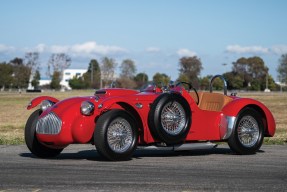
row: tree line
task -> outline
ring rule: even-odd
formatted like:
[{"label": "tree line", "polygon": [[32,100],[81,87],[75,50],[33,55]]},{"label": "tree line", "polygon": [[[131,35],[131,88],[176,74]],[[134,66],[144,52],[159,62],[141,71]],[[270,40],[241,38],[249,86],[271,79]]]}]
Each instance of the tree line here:
[{"label": "tree line", "polygon": [[[149,81],[147,73],[141,72],[137,73],[136,63],[131,59],[124,59],[119,65],[113,58],[103,57],[99,62],[95,59],[90,60],[87,70],[82,76],[74,77],[68,82],[72,89],[85,89],[92,88],[97,89],[110,86],[112,82],[118,87],[138,89],[150,81],[151,81],[159,86],[168,84],[171,79],[166,73],[157,72]],[[275,84],[273,77],[268,72],[269,70],[262,58],[255,56],[247,58],[242,57],[233,62],[231,71],[224,73],[223,75],[227,81],[229,90],[247,90],[262,91],[267,88],[274,91],[280,89],[279,85]],[[40,71],[39,52],[27,52],[23,58],[15,58],[8,62],[0,62],[0,88],[5,89],[10,88],[26,89],[29,85],[37,89],[39,88]],[[191,83],[197,89],[205,90],[209,88],[210,75],[203,77],[200,76],[203,69],[204,69],[200,58],[196,56],[191,57],[183,57],[179,59],[178,66],[178,71],[179,75],[176,81],[182,81]],[[47,63],[47,76],[51,78],[51,83],[45,88],[56,89],[61,89],[60,81],[63,77],[63,71],[69,67],[72,61],[70,56],[64,53],[59,53],[55,54],[51,54]],[[277,71],[280,82],[287,84],[287,54],[282,54],[278,63]],[[214,89],[221,90],[224,84],[219,79],[214,82]],[[119,76],[115,77],[115,72],[118,66],[120,70]]]},{"label": "tree line", "polygon": [[[25,58],[16,57],[8,62],[0,62],[0,86],[1,90],[5,90],[6,88],[13,89],[17,88],[18,89],[38,89],[41,77],[40,70],[39,52],[27,52],[24,57]],[[67,54],[63,53],[58,53],[56,54],[52,54],[49,59],[47,65],[48,66],[47,73],[48,77],[52,80],[48,88],[55,89],[59,89],[60,81],[61,81],[64,69],[68,68],[71,63],[71,58]]]}]

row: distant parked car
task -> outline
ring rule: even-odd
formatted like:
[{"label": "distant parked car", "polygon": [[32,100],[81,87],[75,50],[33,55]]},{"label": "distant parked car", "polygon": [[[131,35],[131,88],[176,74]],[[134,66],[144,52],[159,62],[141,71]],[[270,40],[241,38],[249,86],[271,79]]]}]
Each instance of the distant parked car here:
[{"label": "distant parked car", "polygon": [[[264,137],[272,137],[275,132],[275,122],[273,116],[268,108],[260,102],[252,99],[227,95],[226,82],[222,76],[218,75],[211,79],[209,92],[199,92],[189,83],[184,82],[160,88],[152,84],[141,91],[113,88],[97,90],[93,96],[69,98],[61,101],[55,98],[47,96],[41,96],[34,99],[29,103],[27,109],[32,109],[39,105],[41,107],[34,111],[27,121],[25,129],[25,140],[28,148],[34,155],[44,158],[50,158],[58,155],[70,144],[83,144],[90,143],[96,146],[98,153],[109,160],[126,160],[131,158],[137,146],[153,146],[176,150],[188,150],[216,146],[212,142],[216,141],[227,142],[231,149],[238,154],[254,154],[260,149]],[[221,78],[224,82],[224,93],[214,93],[212,87],[215,78]]]}]

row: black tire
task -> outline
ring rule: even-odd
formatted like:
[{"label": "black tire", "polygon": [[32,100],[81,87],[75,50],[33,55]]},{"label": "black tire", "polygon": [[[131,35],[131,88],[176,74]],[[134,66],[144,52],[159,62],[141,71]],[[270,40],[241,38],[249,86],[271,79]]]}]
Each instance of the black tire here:
[{"label": "black tire", "polygon": [[[148,118],[148,122],[151,133],[155,139],[166,143],[167,144],[175,144],[183,142],[187,135],[190,129],[191,123],[191,112],[190,107],[188,103],[180,94],[174,93],[164,93],[157,98],[152,105],[149,114]],[[173,130],[174,125],[179,127]],[[180,116],[183,116],[181,120]],[[175,124],[179,123],[180,125]]]},{"label": "black tire", "polygon": [[138,128],[134,119],[130,114],[123,110],[118,109],[114,109],[107,112],[100,116],[96,123],[94,134],[94,141],[96,148],[100,155],[104,157],[109,160],[118,161],[129,160],[132,156],[137,146],[138,138]]},{"label": "black tire", "polygon": [[[257,152],[260,148],[263,142],[264,134],[263,136],[264,131],[264,127],[262,119],[257,111],[251,108],[244,108],[239,114],[236,120],[234,129],[229,139],[228,140],[228,144],[231,150],[238,154],[243,155],[253,154]],[[249,130],[246,129],[248,128]]]},{"label": "black tire", "polygon": [[39,109],[38,109],[31,114],[26,123],[25,128],[25,141],[28,148],[31,152],[33,154],[38,157],[43,158],[51,158],[55,157],[61,153],[63,149],[55,149],[47,147],[42,144],[37,140],[36,133],[36,125],[38,117],[41,115],[42,111]]}]

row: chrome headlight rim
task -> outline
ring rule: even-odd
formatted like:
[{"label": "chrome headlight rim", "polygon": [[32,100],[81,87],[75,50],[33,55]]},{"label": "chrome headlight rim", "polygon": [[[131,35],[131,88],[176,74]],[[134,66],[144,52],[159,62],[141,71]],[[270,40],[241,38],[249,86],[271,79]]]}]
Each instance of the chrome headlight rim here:
[{"label": "chrome headlight rim", "polygon": [[94,111],[95,107],[95,106],[92,102],[88,101],[83,101],[81,104],[81,105],[80,109],[82,114],[88,116],[92,115]]},{"label": "chrome headlight rim", "polygon": [[46,110],[55,104],[55,103],[49,100],[43,100],[40,105],[41,110],[44,111]]}]

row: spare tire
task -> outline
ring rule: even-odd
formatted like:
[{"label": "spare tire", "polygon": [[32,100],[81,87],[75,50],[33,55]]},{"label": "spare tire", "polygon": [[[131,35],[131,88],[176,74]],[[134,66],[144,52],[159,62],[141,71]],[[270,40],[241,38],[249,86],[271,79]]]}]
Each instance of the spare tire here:
[{"label": "spare tire", "polygon": [[151,106],[148,118],[148,123],[151,133],[155,140],[158,140],[166,143],[167,144],[176,144],[182,142],[186,137],[190,129],[191,123],[191,110],[189,105],[187,101],[180,94],[176,93],[164,93],[157,97]]}]

